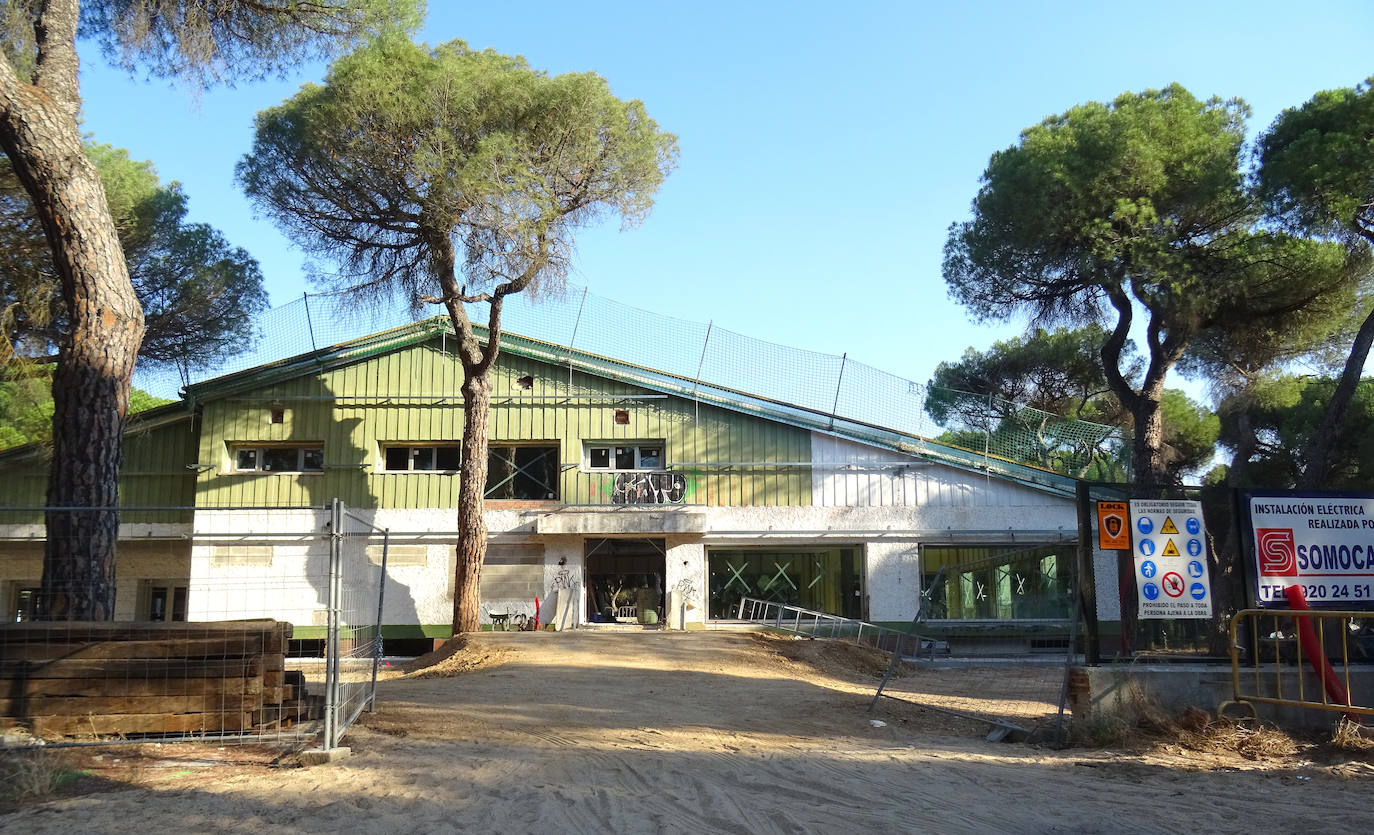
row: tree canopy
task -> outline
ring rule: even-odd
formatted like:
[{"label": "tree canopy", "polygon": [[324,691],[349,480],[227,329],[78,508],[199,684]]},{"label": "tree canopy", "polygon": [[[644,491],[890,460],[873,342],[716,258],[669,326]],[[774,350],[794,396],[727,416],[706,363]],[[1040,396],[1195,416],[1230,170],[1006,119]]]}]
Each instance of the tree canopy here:
[{"label": "tree canopy", "polygon": [[[970,448],[982,448],[985,433],[992,448],[1023,449],[1020,459],[1079,477],[1114,481],[1123,478],[1121,439],[1132,434],[1132,418],[1112,392],[1102,367],[1099,349],[1108,333],[1096,324],[1074,329],[1034,329],[1024,337],[999,342],[983,352],[970,348],[957,363],[941,362],[930,382],[925,410],[937,421],[955,429],[943,440]],[[1195,471],[1211,460],[1218,431],[1215,415],[1180,391],[1165,388],[1161,400],[1164,423],[1163,456],[1169,479],[1179,480],[1183,473]],[[1130,358],[1125,375],[1134,381],[1143,372],[1143,363],[1133,356],[1129,342],[1124,355]],[[1012,440],[1034,436],[1036,444]]]},{"label": "tree canopy", "polygon": [[[0,380],[0,450],[30,444],[44,444],[50,440],[52,423],[51,366],[12,370],[8,378]],[[130,393],[129,413],[133,415],[174,401],[156,396],[134,387]]]},{"label": "tree canopy", "polygon": [[[1036,324],[1103,325],[1110,330],[1101,347],[1102,368],[1112,392],[1133,417],[1135,475],[1143,482],[1166,483],[1172,478],[1164,453],[1162,400],[1167,374],[1184,357],[1201,332],[1286,316],[1333,298],[1351,298],[1352,273],[1346,248],[1265,227],[1240,167],[1248,109],[1241,100],[1198,99],[1177,84],[1163,89],[1124,94],[1109,104],[1086,103],[1025,130],[1018,144],[992,155],[969,221],[951,226],[942,272],[952,295],[982,319],[1005,319],[1025,314]],[[1145,366],[1139,380],[1132,380],[1126,347],[1137,312],[1143,310]]]},{"label": "tree canopy", "polygon": [[[1374,90],[1370,90],[1374,77],[1357,87],[1320,92],[1301,107],[1284,110],[1258,142],[1258,190],[1273,212],[1301,231],[1345,240],[1365,256],[1374,241]],[[1359,324],[1350,343],[1345,366],[1327,404],[1321,428],[1310,435],[1304,457],[1306,466],[1298,485],[1308,488],[1322,486],[1337,473],[1331,472],[1333,444],[1343,425],[1374,342],[1374,273],[1366,259],[1362,277],[1362,298],[1350,308]]]},{"label": "tree canopy", "polygon": [[[438,303],[447,310],[457,335],[457,357],[463,368],[464,425],[460,472],[454,632],[477,630],[480,616],[478,583],[487,538],[482,501],[487,471],[487,425],[491,386],[488,373],[498,353],[504,298],[561,282],[567,269],[576,229],[611,214],[630,227],[647,216],[661,182],[676,163],[676,138],[660,130],[639,101],[617,99],[604,79],[590,72],[548,76],[519,59],[453,41],[430,49],[389,35],[333,63],[323,85],[307,85],[288,101],[259,115],[253,149],[238,165],[238,179],[252,201],[320,262],[316,274],[328,284],[363,294],[399,294],[413,304]],[[486,334],[479,339],[465,306],[486,304]]]},{"label": "tree canopy", "polygon": [[[268,304],[257,262],[243,249],[231,246],[219,232],[208,225],[186,223],[188,198],[177,183],[161,184],[152,163],[133,161],[125,150],[88,142],[85,148],[99,172],[136,293],[143,308],[147,329],[138,354],[144,365],[175,367],[185,375],[191,370],[250,349],[256,340],[251,319]],[[6,160],[0,159],[0,301],[5,305],[0,320],[0,356],[24,362],[53,355],[66,338],[66,310],[39,223],[30,202]]]},{"label": "tree canopy", "polygon": [[[1280,375],[1264,378],[1222,400],[1218,408],[1222,428],[1220,443],[1234,453],[1227,480],[1232,486],[1297,487],[1310,464],[1303,459],[1315,434],[1322,431],[1328,404],[1338,383],[1337,379]],[[1349,418],[1340,426],[1331,446],[1333,451],[1323,485],[1327,489],[1367,489],[1374,472],[1374,434],[1368,430],[1374,423],[1374,380],[1365,380],[1357,387],[1349,409]]]},{"label": "tree canopy", "polygon": [[0,142],[44,232],[64,306],[67,325],[53,376],[53,448],[46,499],[50,507],[94,508],[79,514],[49,511],[39,617],[54,619],[107,619],[113,615],[115,551],[118,533],[118,478],[132,372],[146,325],[97,168],[87,156],[81,138],[78,33],[96,40],[123,65],[189,81],[192,86],[264,74],[355,43],[382,28],[417,23],[421,5],[414,0],[76,0],[13,0],[0,7]]}]

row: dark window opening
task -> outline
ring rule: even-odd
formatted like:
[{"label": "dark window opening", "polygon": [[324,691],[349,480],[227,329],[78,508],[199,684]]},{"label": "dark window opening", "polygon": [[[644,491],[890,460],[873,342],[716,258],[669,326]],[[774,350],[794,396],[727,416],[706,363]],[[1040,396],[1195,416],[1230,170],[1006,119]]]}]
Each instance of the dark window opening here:
[{"label": "dark window opening", "polygon": [[428,471],[457,471],[460,465],[460,447],[456,445],[428,445],[424,446],[388,446],[383,448],[383,464],[387,472]]},{"label": "dark window opening", "polygon": [[40,589],[36,587],[20,588],[18,592],[17,609],[15,622],[28,622],[38,619],[38,607],[40,596]]},{"label": "dark window opening", "polygon": [[561,468],[558,445],[529,445],[489,444],[488,468],[485,497],[489,499],[534,500],[558,500],[558,485]]},{"label": "dark window opening", "polygon": [[710,549],[708,556],[708,614],[711,619],[732,619],[738,616],[739,602],[744,596],[850,618],[863,617],[863,598],[859,548],[802,548],[783,549]]},{"label": "dark window opening", "polygon": [[274,473],[321,472],[324,468],[323,447],[312,445],[236,446],[232,451],[234,470],[240,472],[270,472]]}]

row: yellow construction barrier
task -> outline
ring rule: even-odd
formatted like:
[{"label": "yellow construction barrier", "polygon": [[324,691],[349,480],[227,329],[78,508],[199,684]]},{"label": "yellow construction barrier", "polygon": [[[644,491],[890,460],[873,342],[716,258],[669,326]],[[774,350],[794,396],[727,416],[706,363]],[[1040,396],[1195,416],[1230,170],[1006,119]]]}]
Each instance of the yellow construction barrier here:
[{"label": "yellow construction barrier", "polygon": [[[1249,609],[1235,613],[1230,622],[1233,697],[1219,706],[1218,714],[1224,716],[1231,706],[1243,706],[1255,717],[1257,703],[1340,712],[1349,716],[1374,714],[1369,692],[1357,693],[1352,688],[1351,663],[1371,660],[1369,645],[1374,644],[1374,612]],[[1303,623],[1311,629],[1322,652],[1315,660],[1299,638]],[[1315,646],[1309,638],[1306,647]]]}]

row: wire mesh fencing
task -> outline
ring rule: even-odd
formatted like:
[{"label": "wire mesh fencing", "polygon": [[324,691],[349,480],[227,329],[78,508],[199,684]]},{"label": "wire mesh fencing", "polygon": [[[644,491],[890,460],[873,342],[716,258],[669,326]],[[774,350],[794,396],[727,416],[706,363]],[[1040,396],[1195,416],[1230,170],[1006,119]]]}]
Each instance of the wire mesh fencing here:
[{"label": "wire mesh fencing", "polygon": [[1083,657],[1077,649],[1079,612],[1061,620],[1030,625],[986,624],[982,635],[966,631],[954,638],[947,628],[929,623],[934,589],[943,588],[943,572],[924,595],[915,620],[901,629],[754,598],[741,599],[737,614],[739,619],[808,638],[837,640],[868,646],[893,655],[891,667],[874,695],[874,706],[882,696],[990,725],[989,738],[999,738],[1013,732],[1024,738],[1058,742],[1068,739],[1064,724],[1069,669]]},{"label": "wire mesh fencing", "polygon": [[[1101,656],[1127,661],[1226,663],[1231,653],[1228,628],[1231,615],[1247,606],[1245,558],[1238,507],[1231,488],[1220,486],[1192,487],[1130,483],[1085,483],[1079,488],[1080,517],[1089,520],[1088,539],[1093,555],[1098,612],[1106,612],[1118,634],[1105,631],[1101,638]],[[1134,499],[1197,501],[1203,524],[1199,538],[1198,560],[1206,564],[1207,592],[1212,608],[1212,617],[1141,617],[1142,580],[1139,576],[1136,555],[1128,541],[1120,551],[1100,548],[1098,502],[1128,503]]]},{"label": "wire mesh fencing", "polygon": [[[0,508],[0,551],[5,558],[0,593],[5,623],[0,624],[0,732],[7,747],[185,741],[205,741],[336,747],[350,724],[375,698],[375,671],[382,652],[379,621],[387,536],[336,502],[327,508],[297,508],[271,515],[250,507],[204,514],[198,530],[177,524],[116,523],[120,536],[114,561],[94,579],[73,573],[84,562],[75,555],[92,551],[87,541],[60,523],[66,516],[90,516],[91,509]],[[169,509],[123,508],[118,513],[125,520]],[[32,521],[35,514],[48,520],[47,528]],[[299,657],[301,653],[319,653],[320,660]]]},{"label": "wire mesh fencing", "polygon": [[[1122,479],[1129,471],[1129,440],[1119,428],[1060,416],[989,395],[935,387],[886,372],[850,358],[771,343],[715,326],[661,315],[602,298],[581,287],[569,286],[564,292],[536,297],[523,294],[507,298],[503,311],[503,330],[561,348],[620,361],[665,374],[690,387],[712,386],[772,400],[836,421],[883,429],[911,439],[932,439],[980,457],[1028,465],[1075,477],[1108,480]],[[256,325],[256,339],[237,357],[208,358],[177,373],[139,371],[135,385],[162,396],[175,396],[178,386],[311,352],[434,316],[437,308],[416,308],[400,299],[361,304],[345,294],[309,295],[262,313]],[[474,307],[469,314],[475,323],[487,321],[485,311]]]},{"label": "wire mesh fencing", "polygon": [[326,648],[327,706],[324,745],[326,749],[337,747],[342,735],[363,710],[371,708],[375,700],[378,665],[383,651],[381,624],[389,542],[387,533],[335,499],[331,507],[331,589],[328,635]]}]

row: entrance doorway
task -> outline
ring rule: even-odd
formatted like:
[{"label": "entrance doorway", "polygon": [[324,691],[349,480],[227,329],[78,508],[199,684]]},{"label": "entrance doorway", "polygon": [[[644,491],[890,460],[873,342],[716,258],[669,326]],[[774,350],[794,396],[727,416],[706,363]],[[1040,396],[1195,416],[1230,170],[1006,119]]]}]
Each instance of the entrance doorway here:
[{"label": "entrance doorway", "polygon": [[661,622],[665,605],[666,548],[664,539],[603,539],[587,539],[584,548],[588,620],[594,623],[636,623],[644,625],[655,625]]}]

